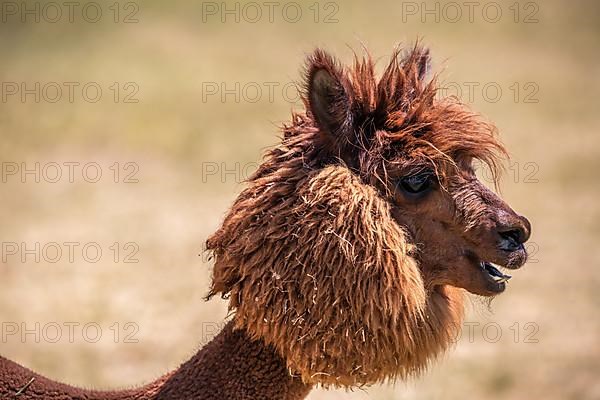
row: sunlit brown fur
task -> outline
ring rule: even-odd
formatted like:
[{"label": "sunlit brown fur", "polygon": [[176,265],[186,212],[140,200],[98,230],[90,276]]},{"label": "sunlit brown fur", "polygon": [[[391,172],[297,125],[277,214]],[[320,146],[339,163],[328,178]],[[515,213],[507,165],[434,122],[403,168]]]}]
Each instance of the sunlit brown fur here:
[{"label": "sunlit brown fur", "polygon": [[430,357],[442,351],[450,342],[460,324],[462,305],[460,292],[448,287],[431,296],[427,294],[416,263],[409,255],[412,245],[407,243],[403,229],[393,220],[388,205],[373,188],[364,184],[345,167],[333,166],[312,170],[303,168],[300,157],[295,177],[277,174],[255,180],[273,188],[254,186],[240,196],[221,230],[208,241],[212,249],[218,240],[224,240],[215,252],[217,258],[212,292],[228,293],[238,327],[246,329],[252,335],[275,345],[292,371],[299,373],[306,382],[345,385],[365,384],[393,375],[405,376],[422,370]]}]

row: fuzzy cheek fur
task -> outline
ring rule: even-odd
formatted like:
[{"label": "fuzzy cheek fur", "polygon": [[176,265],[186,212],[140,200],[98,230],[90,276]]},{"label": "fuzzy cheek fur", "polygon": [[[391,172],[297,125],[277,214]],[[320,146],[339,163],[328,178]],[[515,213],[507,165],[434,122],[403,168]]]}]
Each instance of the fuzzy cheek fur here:
[{"label": "fuzzy cheek fur", "polygon": [[447,348],[456,334],[462,315],[461,295],[456,289],[444,288],[434,293],[426,293],[418,266],[410,254],[412,245],[406,242],[404,231],[391,216],[388,203],[342,165],[285,175],[285,171],[256,178],[237,200],[220,230],[207,241],[216,258],[211,295],[219,294],[230,297],[230,308],[235,310],[235,326],[246,329],[251,336],[274,346],[286,361],[291,373],[299,374],[304,382],[329,386],[356,386],[419,373],[427,366],[428,361]]}]

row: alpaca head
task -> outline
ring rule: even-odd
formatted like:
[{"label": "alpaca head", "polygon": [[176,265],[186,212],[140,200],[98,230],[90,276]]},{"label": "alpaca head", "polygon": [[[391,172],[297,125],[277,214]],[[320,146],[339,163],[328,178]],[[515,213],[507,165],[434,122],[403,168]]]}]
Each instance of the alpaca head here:
[{"label": "alpaca head", "polygon": [[505,291],[507,277],[490,263],[513,269],[521,267],[527,258],[523,244],[530,235],[530,225],[526,218],[518,215],[494,193],[486,188],[475,176],[474,162],[483,161],[497,177],[498,157],[506,151],[494,136],[494,127],[481,121],[453,99],[435,100],[435,80],[425,82],[430,58],[426,50],[416,48],[402,60],[396,54],[379,81],[375,82],[372,65],[369,61],[357,64],[349,77],[331,57],[321,52],[316,52],[309,62],[308,77],[308,102],[310,110],[322,132],[324,146],[341,159],[367,183],[377,188],[388,201],[393,218],[406,230],[410,242],[417,246],[415,253],[427,287],[446,285],[462,288],[474,294],[489,296]]},{"label": "alpaca head", "polygon": [[293,373],[299,373],[305,382],[345,386],[360,385],[421,372],[431,360],[451,344],[462,322],[462,290],[489,297],[505,291],[507,277],[492,264],[514,269],[522,266],[527,257],[523,244],[530,235],[530,224],[477,179],[474,169],[475,161],[483,161],[497,177],[500,156],[506,152],[495,136],[495,129],[454,99],[437,99],[435,78],[428,81],[429,53],[417,46],[403,56],[397,51],[379,80],[370,57],[355,61],[353,68],[344,68],[328,54],[318,50],[308,58],[304,99],[308,112],[294,115],[292,123],[284,128],[282,144],[271,150],[243,193],[239,196],[220,229],[206,242],[216,259],[211,293],[229,297],[238,327],[276,347]]}]

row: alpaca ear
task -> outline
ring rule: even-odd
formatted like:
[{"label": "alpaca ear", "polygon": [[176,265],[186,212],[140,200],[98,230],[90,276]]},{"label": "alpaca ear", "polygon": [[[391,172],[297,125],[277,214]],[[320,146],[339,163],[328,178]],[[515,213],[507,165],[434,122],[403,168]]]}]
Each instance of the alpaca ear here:
[{"label": "alpaca ear", "polygon": [[336,137],[341,135],[352,126],[351,103],[348,88],[348,84],[343,69],[335,59],[324,51],[318,49],[307,59],[307,79],[306,86],[308,107],[318,127],[323,131]]}]

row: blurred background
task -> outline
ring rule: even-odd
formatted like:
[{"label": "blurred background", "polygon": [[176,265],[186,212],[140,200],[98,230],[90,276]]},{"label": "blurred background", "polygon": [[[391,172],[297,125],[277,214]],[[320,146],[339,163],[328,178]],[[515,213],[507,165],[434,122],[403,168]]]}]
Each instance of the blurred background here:
[{"label": "blurred background", "polygon": [[598,115],[600,7],[595,1],[471,2],[324,1],[314,2],[143,2],[1,2],[0,43],[0,154],[2,180],[0,184],[2,261],[0,265],[0,354],[52,378],[85,387],[118,388],[148,381],[179,365],[216,334],[227,314],[224,300],[203,301],[209,285],[211,262],[201,255],[206,238],[214,231],[266,148],[277,143],[280,125],[302,107],[295,90],[305,55],[319,45],[348,63],[364,44],[384,67],[395,44],[411,44],[419,37],[429,46],[448,95],[455,95],[496,123],[511,154],[500,192],[513,208],[532,221],[531,262],[515,274],[506,292],[489,306],[474,297],[462,336],[453,350],[420,379],[348,392],[313,390],[309,399],[600,399],[600,279],[599,222],[600,119]]}]

